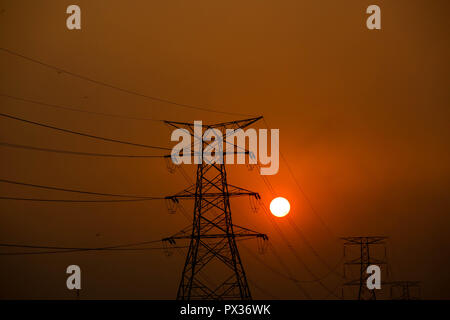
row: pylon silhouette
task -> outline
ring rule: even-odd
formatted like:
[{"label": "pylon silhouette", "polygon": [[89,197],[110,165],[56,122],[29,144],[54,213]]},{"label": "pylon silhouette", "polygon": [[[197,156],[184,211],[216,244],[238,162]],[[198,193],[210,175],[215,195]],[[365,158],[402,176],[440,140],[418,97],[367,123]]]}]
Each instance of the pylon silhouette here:
[{"label": "pylon silhouette", "polygon": [[375,257],[373,252],[371,251],[371,247],[378,245],[382,245],[385,249],[385,241],[388,237],[380,236],[374,236],[370,237],[346,237],[340,238],[345,241],[344,243],[344,256],[346,259],[346,250],[348,247],[359,246],[359,254],[357,258],[351,258],[344,261],[344,276],[355,267],[358,267],[359,275],[358,279],[353,279],[345,283],[343,287],[348,286],[358,287],[358,293],[357,300],[376,300],[376,296],[375,289],[369,290],[367,286],[367,279],[370,275],[366,273],[368,266],[375,264],[380,267],[387,264],[386,259],[386,251],[384,251],[384,257],[380,259]]},{"label": "pylon silhouette", "polygon": [[[233,299],[250,300],[252,296],[236,243],[236,239],[260,238],[267,241],[266,235],[233,224],[230,202],[230,197],[249,196],[258,199],[260,194],[228,184],[225,164],[200,162],[197,166],[196,183],[178,194],[166,198],[176,203],[181,199],[194,199],[194,206],[192,227],[188,230],[163,239],[173,244],[178,239],[188,239],[190,242],[177,293],[177,300],[208,299],[212,300]],[[220,131],[225,138],[227,129],[242,129],[257,121],[262,117],[203,126],[207,129],[215,129]],[[193,123],[165,122],[175,128],[186,129],[194,139],[192,146],[201,143],[203,149],[207,146],[201,137],[196,136]],[[248,150],[244,150],[245,154],[249,154]],[[236,146],[233,145],[233,154]]]},{"label": "pylon silhouette", "polygon": [[420,299],[421,295],[421,287],[419,281],[394,281],[390,283],[391,287],[390,288],[390,295],[392,300],[416,300]]}]

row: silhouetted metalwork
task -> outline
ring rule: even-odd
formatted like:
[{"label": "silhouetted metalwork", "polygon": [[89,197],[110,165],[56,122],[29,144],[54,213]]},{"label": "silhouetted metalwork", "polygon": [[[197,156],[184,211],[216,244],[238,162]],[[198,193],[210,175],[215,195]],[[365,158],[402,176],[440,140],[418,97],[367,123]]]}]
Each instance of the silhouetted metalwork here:
[{"label": "silhouetted metalwork", "polygon": [[[386,241],[387,237],[381,236],[372,236],[368,237],[345,237],[341,238],[344,242],[344,256],[345,260],[344,265],[344,277],[347,278],[347,273],[357,270],[359,277],[343,283],[344,287],[358,287],[358,291],[357,300],[376,300],[376,289],[369,290],[367,286],[367,278],[371,275],[366,272],[369,265],[376,265],[380,267],[387,264],[386,259]],[[377,257],[371,248],[375,246],[384,246],[384,256],[381,258]],[[353,257],[347,258],[346,251],[351,247],[355,247],[359,247],[358,254],[356,258]]]},{"label": "silhouetted metalwork", "polygon": [[[259,200],[259,194],[239,187],[228,184],[225,164],[209,163],[203,162],[197,165],[196,183],[183,191],[167,198],[175,203],[182,199],[194,199],[193,223],[191,227],[163,240],[171,244],[180,239],[189,239],[190,243],[177,294],[177,300],[206,299],[218,300],[227,299],[237,299],[250,300],[252,296],[236,243],[236,239],[258,238],[267,241],[267,235],[233,224],[229,197],[249,196]],[[218,130],[226,137],[226,129],[241,129],[250,125],[261,118],[253,118],[244,120],[203,126],[206,130],[212,128]],[[206,145],[200,137],[195,137],[194,127],[193,123],[165,122],[174,127],[188,130],[194,139],[192,146],[196,143],[201,143],[204,149]],[[207,273],[214,276],[206,277]],[[243,151],[248,155],[248,150]]]},{"label": "silhouetted metalwork", "polygon": [[394,281],[389,283],[390,285],[390,298],[393,300],[417,300],[421,299],[421,285],[419,281]]}]

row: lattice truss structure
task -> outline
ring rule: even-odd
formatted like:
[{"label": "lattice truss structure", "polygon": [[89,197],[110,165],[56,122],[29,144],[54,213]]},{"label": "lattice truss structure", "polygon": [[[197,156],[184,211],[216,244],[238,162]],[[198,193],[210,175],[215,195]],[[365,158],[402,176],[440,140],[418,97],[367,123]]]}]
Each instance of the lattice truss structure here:
[{"label": "lattice truss structure", "polygon": [[[386,244],[387,237],[383,236],[363,236],[361,237],[345,237],[341,238],[344,242],[344,277],[350,280],[343,284],[342,293],[342,298],[355,298],[359,300],[376,300],[377,296],[376,289],[369,290],[367,286],[367,278],[371,275],[366,272],[369,265],[378,265],[382,272],[382,287],[388,275],[387,269]],[[357,289],[356,296],[354,290]],[[346,288],[351,289],[346,291]]]},{"label": "lattice truss structure", "polygon": [[418,281],[394,281],[390,283],[390,296],[392,300],[417,300],[421,299],[421,283]]},{"label": "lattice truss structure", "polygon": [[[180,240],[186,240],[190,242],[178,289],[177,300],[206,299],[213,300],[232,299],[250,300],[252,296],[250,290],[237,246],[236,241],[253,238],[267,240],[267,235],[233,224],[230,202],[231,197],[249,196],[260,200],[259,194],[239,187],[228,184],[225,164],[207,163],[203,161],[197,167],[195,184],[172,196],[167,197],[167,201],[177,204],[182,199],[194,199],[194,205],[192,226],[164,240],[171,245]],[[219,130],[225,138],[227,129],[243,129],[261,118],[243,120],[204,126],[206,130],[212,128]],[[195,136],[193,123],[167,122],[171,127],[187,129],[194,138],[191,150],[194,150],[194,143],[202,143],[203,149],[207,146],[203,140]],[[248,153],[248,149],[242,152]]]}]

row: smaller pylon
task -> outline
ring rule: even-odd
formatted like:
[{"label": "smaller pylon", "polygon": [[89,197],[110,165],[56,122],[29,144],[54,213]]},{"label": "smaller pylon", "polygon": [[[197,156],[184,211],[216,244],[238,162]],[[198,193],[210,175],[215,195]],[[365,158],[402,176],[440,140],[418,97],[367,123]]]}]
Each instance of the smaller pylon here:
[{"label": "smaller pylon", "polygon": [[391,300],[417,300],[421,299],[421,285],[419,281],[394,281],[390,283],[390,296]]},{"label": "smaller pylon", "polygon": [[[357,269],[358,276],[351,280],[343,284],[343,297],[344,295],[344,287],[359,287],[358,291],[357,300],[376,300],[376,296],[375,289],[371,290],[367,289],[367,278],[371,275],[366,272],[369,265],[376,265],[380,267],[387,265],[386,256],[386,241],[387,237],[383,236],[365,236],[363,237],[345,237],[341,238],[344,242],[344,277],[347,278],[347,274]],[[347,257],[346,251],[353,247],[357,247],[358,253],[356,257]],[[384,246],[384,256],[380,258],[375,253],[374,246]]]}]

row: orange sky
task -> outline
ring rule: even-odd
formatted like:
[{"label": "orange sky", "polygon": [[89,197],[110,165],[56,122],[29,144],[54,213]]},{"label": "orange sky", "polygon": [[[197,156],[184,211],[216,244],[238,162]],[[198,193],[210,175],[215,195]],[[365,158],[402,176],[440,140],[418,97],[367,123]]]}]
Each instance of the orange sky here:
[{"label": "orange sky", "polygon": [[[337,236],[364,235],[390,235],[389,259],[395,280],[422,280],[425,298],[450,298],[448,214],[450,209],[449,84],[448,1],[402,0],[376,2],[382,9],[382,31],[369,31],[365,26],[365,9],[372,1],[297,0],[197,1],[118,1],[4,0],[0,2],[0,46],[62,68],[127,89],[175,101],[220,110],[264,116],[271,127],[280,129],[280,148],[320,216]],[[175,298],[184,256],[165,257],[162,252],[104,253],[0,257],[0,298],[70,298],[74,295],[65,288],[66,266],[79,263],[83,271],[83,298]],[[173,234],[189,223],[182,215],[168,215],[163,202],[119,204],[43,204],[0,201],[0,241],[71,246],[99,246],[157,239]],[[104,159],[52,154],[0,147],[2,163],[0,177],[17,181],[104,192],[163,196],[173,194],[188,186],[180,174],[169,175],[162,159]],[[80,80],[0,51],[0,93],[93,111],[171,120],[215,122],[233,120],[232,116],[190,110],[155,102]],[[128,120],[79,113],[20,102],[0,96],[1,112],[66,128],[139,143],[170,146],[170,129],[152,121]],[[278,175],[268,178],[278,194],[291,200],[291,216],[330,265],[338,262],[342,254],[342,244],[324,228],[291,178],[283,162]],[[90,152],[148,154],[148,150],[100,142],[0,119],[0,139],[6,142]],[[251,212],[246,199],[232,201],[234,222],[268,234],[298,279],[310,279],[265,218]],[[242,259],[250,280],[283,299],[302,298],[295,285],[272,275],[241,248]],[[229,183],[260,192],[267,205],[271,196],[258,174],[239,167],[229,168]],[[283,219],[278,225],[319,276],[327,272]],[[66,198],[73,195],[0,184],[0,195]],[[82,31],[67,31],[65,8],[70,4],[78,4],[82,11]],[[307,287],[317,299],[326,294],[315,284]],[[269,254],[261,258],[276,266],[276,258]],[[253,289],[255,298],[270,298],[264,294]],[[186,171],[193,177],[194,166],[185,166]],[[338,279],[330,278],[327,284],[337,286]],[[256,248],[256,244],[246,243],[245,247]]]}]

